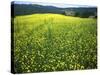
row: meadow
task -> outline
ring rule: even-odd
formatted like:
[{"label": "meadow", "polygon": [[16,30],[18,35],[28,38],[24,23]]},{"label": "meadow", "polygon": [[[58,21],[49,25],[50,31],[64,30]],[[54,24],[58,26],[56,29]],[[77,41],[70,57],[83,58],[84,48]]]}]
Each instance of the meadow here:
[{"label": "meadow", "polygon": [[97,19],[89,18],[83,18],[67,16],[62,15],[58,14],[51,14],[47,13],[49,14],[34,14],[30,15],[16,16],[14,19],[14,60],[14,69],[16,73],[35,72],[41,72],[58,71],[77,70],[92,69],[96,69],[97,67]]}]

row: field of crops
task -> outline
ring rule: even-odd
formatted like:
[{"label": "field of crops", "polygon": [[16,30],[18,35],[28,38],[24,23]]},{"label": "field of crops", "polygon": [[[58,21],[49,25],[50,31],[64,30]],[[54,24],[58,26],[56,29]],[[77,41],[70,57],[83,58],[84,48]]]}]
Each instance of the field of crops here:
[{"label": "field of crops", "polygon": [[14,19],[14,67],[15,67],[14,69],[16,73],[34,72],[38,72],[57,71],[76,70],[89,69],[93,69],[97,68],[97,27],[97,21],[96,19],[88,18],[80,18],[67,16],[55,14],[35,14],[31,15],[21,16],[16,16]]}]

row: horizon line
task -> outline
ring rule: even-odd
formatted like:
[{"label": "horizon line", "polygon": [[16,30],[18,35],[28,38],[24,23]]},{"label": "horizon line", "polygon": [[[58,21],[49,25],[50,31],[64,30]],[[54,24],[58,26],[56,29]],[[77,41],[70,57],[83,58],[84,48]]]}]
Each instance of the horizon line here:
[{"label": "horizon line", "polygon": [[[11,1],[11,3],[14,2],[16,4],[37,4],[47,6],[55,6],[56,7],[56,4],[60,4],[65,6],[63,7],[58,5],[57,7],[62,7],[62,8],[66,7],[66,5],[70,7],[70,6],[73,7],[96,7],[98,6],[90,5],[86,5],[74,4],[61,3],[55,3],[43,2],[38,2],[26,1]],[[55,5],[53,5],[54,3]],[[27,3],[24,3],[25,2]]]}]

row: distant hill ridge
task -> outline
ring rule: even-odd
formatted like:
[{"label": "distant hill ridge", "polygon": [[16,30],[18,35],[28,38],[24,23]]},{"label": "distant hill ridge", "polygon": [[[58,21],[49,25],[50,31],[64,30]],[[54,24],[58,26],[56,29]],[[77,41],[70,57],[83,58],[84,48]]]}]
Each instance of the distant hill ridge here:
[{"label": "distant hill ridge", "polygon": [[[67,11],[69,14],[71,10],[72,13],[73,11],[75,15],[76,14],[78,13],[77,17],[78,15],[80,18],[80,15],[83,15],[84,16],[87,12],[89,14],[85,17],[88,17],[92,15],[93,16],[94,15],[98,15],[96,14],[97,12],[97,8],[95,7],[75,7],[61,8],[53,6],[49,6],[48,4],[48,6],[44,5],[34,4],[30,2],[12,2],[11,5],[11,14],[12,12],[11,16],[24,15],[30,14],[41,13],[53,13],[66,15]],[[84,12],[85,14],[83,14]],[[70,15],[71,17],[71,14]]]}]

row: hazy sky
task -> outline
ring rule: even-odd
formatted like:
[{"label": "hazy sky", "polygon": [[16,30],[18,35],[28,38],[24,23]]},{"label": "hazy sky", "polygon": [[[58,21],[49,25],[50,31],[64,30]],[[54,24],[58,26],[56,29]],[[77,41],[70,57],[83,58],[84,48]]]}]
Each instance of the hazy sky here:
[{"label": "hazy sky", "polygon": [[[62,7],[66,6],[62,4],[66,4],[79,5],[84,5],[93,6],[97,6],[98,2],[98,0],[10,0],[13,1],[30,1],[35,3],[39,2],[40,4],[41,2],[44,3],[45,6],[47,2],[47,6],[48,4],[51,5],[52,5],[53,2],[53,5],[58,6],[62,6]],[[60,5],[55,4],[57,3],[60,3]]]}]

